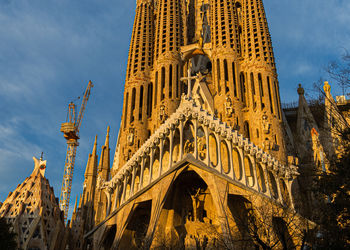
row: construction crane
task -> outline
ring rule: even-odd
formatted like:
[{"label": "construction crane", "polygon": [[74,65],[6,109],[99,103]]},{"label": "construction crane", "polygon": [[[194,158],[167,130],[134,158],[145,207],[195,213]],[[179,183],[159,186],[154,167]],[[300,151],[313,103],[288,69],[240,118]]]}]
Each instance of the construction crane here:
[{"label": "construction crane", "polygon": [[90,94],[91,88],[94,86],[90,80],[85,91],[80,110],[76,120],[76,105],[72,102],[69,104],[67,116],[67,121],[61,124],[61,132],[63,132],[65,138],[67,143],[67,150],[65,162],[64,172],[62,185],[60,199],[60,208],[64,213],[64,220],[66,224],[68,214],[72,183],[76,154],[77,148],[79,145],[78,141],[79,139],[79,131],[84,113]]}]

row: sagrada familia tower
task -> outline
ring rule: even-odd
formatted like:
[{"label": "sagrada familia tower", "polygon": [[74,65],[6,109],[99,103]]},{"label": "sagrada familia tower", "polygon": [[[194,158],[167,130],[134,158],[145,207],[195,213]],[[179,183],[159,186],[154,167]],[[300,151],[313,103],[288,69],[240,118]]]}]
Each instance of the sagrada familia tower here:
[{"label": "sagrada familia tower", "polygon": [[[224,236],[223,243],[229,236],[237,242],[247,236],[240,228],[237,217],[249,212],[249,206],[256,203],[272,206],[287,206],[293,209],[292,182],[298,174],[295,159],[288,156],[275,63],[271,41],[262,1],[176,0],[137,0],[136,13],[130,46],[125,85],[123,110],[119,135],[110,176],[101,168],[97,168],[97,159],[95,145],[86,171],[82,204],[88,204],[87,213],[72,221],[73,228],[78,225],[85,227],[85,244],[100,249],[117,248],[121,249],[156,248],[167,244],[177,247],[194,248],[199,244],[212,248],[219,247],[219,240],[213,237],[214,231]],[[77,240],[78,244],[85,245]]]},{"label": "sagrada familia tower", "polygon": [[[308,163],[321,169],[326,169],[326,155],[336,154],[336,147],[327,139],[335,137],[330,132],[322,133],[317,124],[325,124],[330,127],[331,114],[340,114],[336,108],[328,111],[321,122],[314,119],[304,95],[303,87],[298,87],[299,107],[282,111],[275,62],[271,40],[262,0],[137,0],[135,18],[130,45],[125,84],[123,110],[114,159],[110,163],[109,129],[98,161],[96,140],[88,159],[82,196],[76,202],[71,221],[63,237],[64,243],[56,241],[59,233],[54,233],[55,245],[63,244],[69,249],[252,249],[263,243],[267,246],[272,242],[279,248],[294,248],[303,240],[299,237],[311,206],[312,195],[305,190],[303,185],[311,180],[302,175],[309,169]],[[327,98],[325,105],[331,106],[336,103],[330,93],[330,87],[327,82],[324,87]],[[0,211],[0,215],[9,217],[10,206],[6,200]],[[47,197],[51,210],[58,205]],[[47,249],[60,249],[47,245]],[[56,222],[63,219],[55,216]]]}]

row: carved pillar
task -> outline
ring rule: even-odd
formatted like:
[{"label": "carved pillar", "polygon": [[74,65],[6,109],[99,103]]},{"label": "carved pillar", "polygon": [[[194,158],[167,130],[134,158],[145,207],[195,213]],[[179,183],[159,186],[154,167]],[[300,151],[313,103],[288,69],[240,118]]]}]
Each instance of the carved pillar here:
[{"label": "carved pillar", "polygon": [[161,176],[163,167],[162,165],[163,163],[162,159],[163,160],[164,139],[163,137],[160,141],[160,145],[159,146],[160,148],[159,159],[160,157],[159,162],[159,173],[157,178],[159,178]]},{"label": "carved pillar", "polygon": [[294,204],[294,200],[292,194],[292,186],[293,180],[287,180],[286,183],[288,193],[291,205],[291,206],[293,209],[293,210],[295,209]]},{"label": "carved pillar", "polygon": [[223,169],[221,159],[221,140],[220,136],[216,135],[215,136],[217,141],[217,145],[218,161],[217,169],[222,175],[223,173]]},{"label": "carved pillar", "polygon": [[180,128],[180,161],[183,157],[183,156],[184,148],[183,150],[184,144],[184,140],[183,142],[184,138],[183,131],[184,126],[183,121],[180,121],[180,126],[179,124]]},{"label": "carved pillar", "polygon": [[280,180],[279,180],[278,175],[276,179],[276,175],[277,174],[273,173],[274,176],[277,181],[276,182],[278,193],[278,201],[283,204],[284,204],[283,200],[282,195],[280,184]]},{"label": "carved pillar", "polygon": [[258,180],[257,176],[256,165],[257,165],[256,163],[256,159],[252,157],[251,158],[252,165],[254,177],[254,184],[253,188],[257,190],[258,191],[260,191]]},{"label": "carved pillar", "polygon": [[198,158],[198,140],[197,142],[198,136],[198,120],[195,120],[194,125],[194,134],[195,132],[194,139],[194,156],[197,160]]},{"label": "carved pillar", "polygon": [[209,130],[208,126],[205,126],[206,139],[207,149],[207,154],[206,152],[207,158],[207,164],[209,168],[211,166],[210,161],[210,156],[209,152],[210,154],[209,147]]},{"label": "carved pillar", "polygon": [[107,199],[107,204],[106,217],[108,217],[109,213],[110,215],[111,201],[111,195],[113,191],[112,188],[108,187],[107,188],[105,191],[105,192]]},{"label": "carved pillar", "polygon": [[141,164],[140,177],[139,190],[142,189],[143,185],[144,168],[145,162],[145,157],[142,157]]},{"label": "carved pillar", "polygon": [[230,166],[230,173],[229,171],[228,175],[231,179],[236,180],[234,171],[233,158],[232,152],[233,148],[232,141],[228,141],[228,146]]},{"label": "carved pillar", "polygon": [[123,185],[123,190],[122,197],[120,205],[123,203],[124,203],[126,194],[126,189],[127,185],[128,177],[127,175],[124,176]]},{"label": "carved pillar", "polygon": [[150,167],[149,171],[150,169],[149,176],[149,183],[148,183],[149,185],[152,181],[153,163],[154,159],[154,149],[152,146],[151,150],[150,163]]},{"label": "carved pillar", "polygon": [[272,184],[270,183],[270,179],[269,172],[267,168],[267,164],[266,163],[262,163],[261,165],[263,169],[264,173],[266,177],[265,184],[266,182],[266,190],[267,190],[266,192],[270,198],[273,198],[273,195],[271,190],[271,186]]},{"label": "carved pillar", "polygon": [[173,146],[174,136],[174,132],[171,128],[169,138],[170,145],[169,146],[170,153],[169,151],[169,170],[172,166],[173,162],[172,156],[173,158]]},{"label": "carved pillar", "polygon": [[130,195],[131,197],[134,193],[134,187],[136,175],[137,166],[134,166],[132,172],[132,179],[131,186]]},{"label": "carved pillar", "polygon": [[237,147],[240,159],[240,161],[242,165],[241,172],[242,170],[242,177],[240,181],[242,183],[245,185],[247,185],[246,179],[247,181],[245,170],[244,155],[244,151],[240,145],[238,146],[240,147]]},{"label": "carved pillar", "polygon": [[116,186],[115,193],[116,191],[115,195],[115,199],[113,207],[113,211],[117,208],[119,196],[120,188],[120,183],[116,183]]}]

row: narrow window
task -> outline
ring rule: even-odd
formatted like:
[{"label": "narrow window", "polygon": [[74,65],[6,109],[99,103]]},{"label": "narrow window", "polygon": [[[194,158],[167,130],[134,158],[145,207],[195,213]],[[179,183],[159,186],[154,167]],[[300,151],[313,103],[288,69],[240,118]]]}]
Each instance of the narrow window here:
[{"label": "narrow window", "polygon": [[254,107],[254,109],[256,108],[256,104],[255,95],[256,94],[255,90],[254,75],[252,72],[250,75],[251,82],[252,96],[253,109]]},{"label": "narrow window", "polygon": [[177,65],[176,68],[176,84],[175,82],[176,86],[176,96],[178,99],[179,95],[179,65]]},{"label": "narrow window", "polygon": [[245,107],[247,103],[246,102],[246,98],[245,94],[246,92],[245,81],[243,72],[241,72],[240,75],[240,82],[241,98],[242,103],[243,101],[243,103]]},{"label": "narrow window", "polygon": [[127,117],[128,109],[128,105],[129,105],[128,101],[129,93],[127,93],[126,96],[125,104],[123,105],[125,105],[124,116],[124,128],[126,128]]},{"label": "narrow window", "polygon": [[264,109],[265,106],[263,102],[263,98],[264,94],[263,90],[262,77],[260,73],[259,72],[258,77],[259,89],[260,97],[261,109]]},{"label": "narrow window", "polygon": [[269,95],[270,109],[272,115],[274,112],[273,107],[272,96],[271,87],[270,80],[269,76],[267,76],[267,80],[268,88]]},{"label": "narrow window", "polygon": [[220,85],[221,76],[220,73],[220,62],[218,58],[217,61],[217,73],[218,87],[218,92],[220,93],[221,92]]},{"label": "narrow window", "polygon": [[275,102],[277,103],[277,108],[278,118],[281,119],[281,114],[280,101],[278,93],[279,93],[277,82],[275,80],[274,85]]},{"label": "narrow window", "polygon": [[244,137],[249,139],[250,140],[251,140],[250,135],[250,130],[248,121],[245,121],[244,124]]},{"label": "narrow window", "polygon": [[161,96],[161,102],[164,99],[165,95],[165,69],[166,68],[162,67],[161,72],[161,90],[160,88]]},{"label": "narrow window", "polygon": [[131,110],[130,118],[130,122],[131,124],[134,120],[134,116],[135,104],[136,94],[136,90],[134,87],[132,91],[132,95]]},{"label": "narrow window", "polygon": [[232,64],[232,68],[233,84],[234,96],[237,97],[237,93],[236,78],[235,65],[234,61]]},{"label": "narrow window", "polygon": [[154,100],[154,104],[155,108],[157,104],[157,95],[158,83],[159,85],[158,80],[158,72],[156,72],[155,79],[155,85]]},{"label": "narrow window", "polygon": [[142,85],[140,89],[139,105],[139,120],[142,120],[143,108],[143,98],[144,88]]},{"label": "narrow window", "polygon": [[173,74],[173,69],[172,65],[170,65],[169,70],[169,98],[172,98],[172,90]]},{"label": "narrow window", "polygon": [[150,117],[151,117],[152,113],[152,98],[153,90],[153,86],[152,81],[151,84],[150,82],[148,86],[147,101],[147,116]]},{"label": "narrow window", "polygon": [[224,63],[224,68],[225,84],[225,92],[226,94],[229,90],[228,86],[227,85],[227,84],[229,80],[228,69],[227,61],[225,58]]}]

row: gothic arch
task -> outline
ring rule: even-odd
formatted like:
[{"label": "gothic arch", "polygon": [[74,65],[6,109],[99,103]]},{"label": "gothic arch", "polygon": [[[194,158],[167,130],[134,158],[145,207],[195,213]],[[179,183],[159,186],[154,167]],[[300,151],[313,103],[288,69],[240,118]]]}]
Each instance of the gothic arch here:
[{"label": "gothic arch", "polygon": [[148,185],[150,181],[150,158],[151,157],[147,156],[144,161],[145,161],[144,164],[144,170],[143,174],[142,187],[144,187]]},{"label": "gothic arch", "polygon": [[269,171],[268,170],[269,184],[271,195],[274,199],[278,199],[278,190],[276,180],[274,174]]},{"label": "gothic arch", "polygon": [[184,151],[185,155],[186,153],[193,154],[195,149],[195,144],[194,140],[195,128],[192,122],[191,121],[187,121],[185,124],[183,132]]},{"label": "gothic arch", "polygon": [[207,138],[206,133],[203,127],[204,126],[199,126],[199,128],[197,130],[197,140],[198,156],[200,160],[204,161],[207,157],[207,148],[208,146],[206,140]]},{"label": "gothic arch", "polygon": [[163,146],[162,163],[162,172],[164,172],[168,170],[170,166],[170,142],[168,138],[166,138],[163,142]]},{"label": "gothic arch", "polygon": [[243,176],[242,175],[242,165],[241,156],[239,151],[237,147],[234,147],[232,150],[232,154],[233,168],[236,181],[237,180],[241,180]]},{"label": "gothic arch", "polygon": [[142,249],[145,245],[145,238],[146,234],[150,221],[150,219],[152,202],[153,201],[149,200],[144,202],[139,203],[133,210],[129,218],[125,229],[122,236],[119,244],[118,249]]},{"label": "gothic arch", "polygon": [[246,180],[249,187],[253,187],[255,185],[255,181],[253,167],[252,161],[249,156],[245,156],[244,159],[244,164]]},{"label": "gothic arch", "polygon": [[229,148],[226,141],[225,140],[221,140],[220,147],[221,161],[222,169],[225,174],[229,174],[231,170],[230,161],[230,157],[231,159],[229,152]]},{"label": "gothic arch", "polygon": [[180,138],[180,132],[178,128],[176,128],[173,137],[173,141],[172,156],[172,160],[174,164],[180,160],[180,145],[181,147]]},{"label": "gothic arch", "polygon": [[264,193],[267,191],[266,186],[266,180],[263,168],[261,164],[259,163],[257,163],[256,166],[257,177],[259,188],[260,191]]},{"label": "gothic arch", "polygon": [[158,146],[157,146],[155,150],[153,155],[152,172],[152,180],[154,180],[158,178],[159,177],[160,169],[160,150]]},{"label": "gothic arch", "polygon": [[218,165],[218,145],[216,137],[213,133],[210,133],[209,138],[209,151],[210,161],[211,167],[215,167],[214,168]]}]

